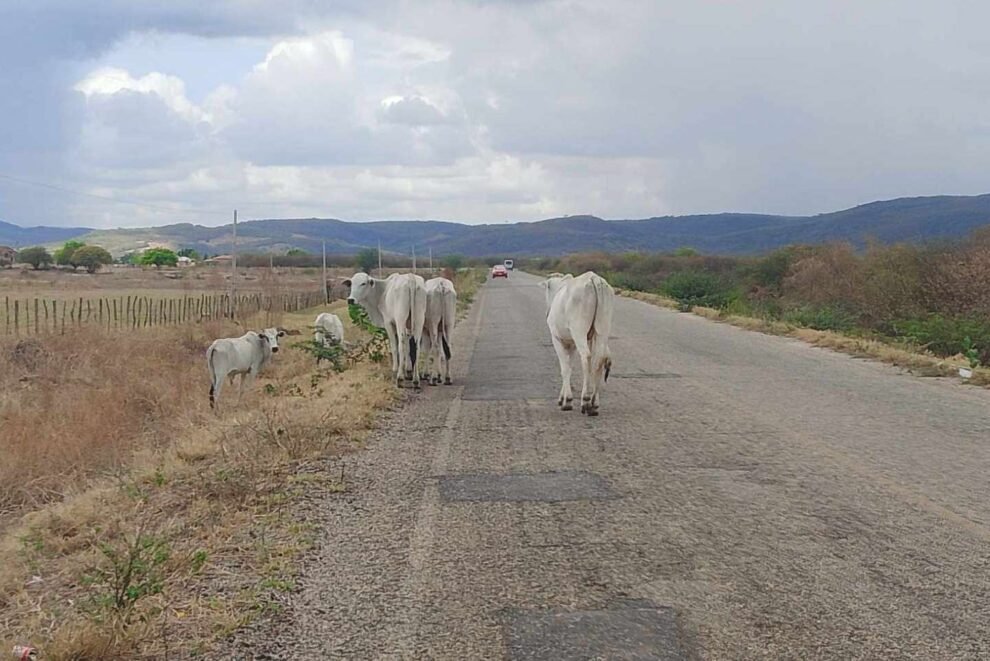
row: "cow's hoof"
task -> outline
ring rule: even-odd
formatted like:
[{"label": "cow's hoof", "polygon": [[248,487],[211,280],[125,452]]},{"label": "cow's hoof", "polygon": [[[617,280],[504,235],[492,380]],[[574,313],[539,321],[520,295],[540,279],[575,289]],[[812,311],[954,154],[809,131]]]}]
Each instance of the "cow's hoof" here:
[{"label": "cow's hoof", "polygon": [[569,411],[573,410],[573,405],[569,402],[565,402],[561,407],[562,412],[563,411]]},{"label": "cow's hoof", "polygon": [[587,411],[587,415],[590,417],[595,417],[599,415],[599,412],[598,408],[589,408]]},{"label": "cow's hoof", "polygon": [[448,377],[444,381],[444,385],[452,385],[452,379]]}]

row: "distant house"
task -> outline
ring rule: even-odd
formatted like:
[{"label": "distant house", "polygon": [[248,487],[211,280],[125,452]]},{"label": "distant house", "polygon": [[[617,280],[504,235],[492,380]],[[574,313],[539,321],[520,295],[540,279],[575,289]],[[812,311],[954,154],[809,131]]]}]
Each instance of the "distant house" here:
[{"label": "distant house", "polygon": [[217,255],[217,256],[204,260],[204,264],[223,265],[230,264],[233,258],[229,255]]},{"label": "distant house", "polygon": [[13,248],[6,246],[0,246],[0,267],[10,267],[15,263],[17,252]]},{"label": "distant house", "polygon": [[177,265],[180,267],[189,267],[194,265],[196,263],[192,259],[186,256],[179,256],[177,259]]}]

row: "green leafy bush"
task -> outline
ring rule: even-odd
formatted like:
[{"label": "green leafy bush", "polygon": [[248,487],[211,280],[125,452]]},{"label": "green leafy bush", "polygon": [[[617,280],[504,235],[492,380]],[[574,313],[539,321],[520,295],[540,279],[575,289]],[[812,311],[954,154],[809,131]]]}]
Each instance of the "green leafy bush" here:
[{"label": "green leafy bush", "polygon": [[699,306],[717,308],[725,308],[732,299],[734,294],[731,285],[721,278],[713,274],[700,271],[680,271],[672,274],[666,278],[661,286],[661,291],[686,307]]},{"label": "green leafy bush", "polygon": [[897,335],[925,347],[933,353],[940,356],[949,356],[962,354],[974,357],[983,364],[990,364],[990,321],[980,318],[956,318],[939,315],[932,315],[923,319],[904,320],[893,324]]}]

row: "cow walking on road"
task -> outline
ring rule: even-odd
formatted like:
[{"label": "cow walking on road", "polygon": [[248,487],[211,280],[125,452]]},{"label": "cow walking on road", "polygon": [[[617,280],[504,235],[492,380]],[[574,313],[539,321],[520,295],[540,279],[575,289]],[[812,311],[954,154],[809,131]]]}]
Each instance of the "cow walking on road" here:
[{"label": "cow walking on road", "polygon": [[455,323],[457,295],[453,284],[448,278],[436,277],[426,281],[427,305],[423,338],[423,364],[424,376],[430,384],[439,385],[442,377],[444,383],[448,385],[452,383],[450,375],[451,335]]},{"label": "cow walking on road", "polygon": [[578,276],[553,274],[544,283],[548,311],[547,322],[558,358],[563,382],[557,404],[565,411],[572,410],[571,360],[575,350],[579,356],[583,373],[581,413],[591,416],[598,416],[600,391],[607,380],[612,364],[608,344],[614,304],[614,290],[603,278],[590,271]]},{"label": "cow walking on road", "polygon": [[236,376],[240,376],[239,395],[243,393],[245,381],[250,385],[261,370],[278,350],[278,339],[288,334],[298,334],[298,331],[287,331],[282,328],[269,328],[259,331],[249,331],[238,338],[221,338],[214,341],[207,350],[207,361],[211,379],[211,385],[209,397],[211,409],[215,407],[219,401],[224,379],[228,377],[232,385]]},{"label": "cow walking on road", "polygon": [[415,389],[420,387],[419,363],[426,309],[426,290],[423,278],[414,274],[392,274],[386,279],[376,279],[364,273],[358,273],[342,284],[351,287],[347,303],[360,305],[367,313],[370,320],[374,325],[385,328],[388,335],[392,359],[392,366],[397,385],[401,386],[405,377],[411,378]]}]

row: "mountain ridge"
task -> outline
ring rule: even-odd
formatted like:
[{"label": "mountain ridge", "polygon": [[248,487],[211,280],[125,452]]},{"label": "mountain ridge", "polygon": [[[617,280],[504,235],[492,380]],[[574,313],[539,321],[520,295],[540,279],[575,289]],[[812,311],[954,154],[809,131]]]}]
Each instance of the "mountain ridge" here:
[{"label": "mountain ridge", "polygon": [[[990,224],[990,194],[971,196],[934,196],[901,198],[871,202],[838,211],[808,216],[797,216],[728,212],[724,213],[609,220],[586,214],[515,223],[471,225],[439,220],[349,222],[332,218],[257,219],[238,223],[238,249],[242,252],[280,252],[294,247],[317,253],[326,240],[328,253],[349,253],[381,244],[385,251],[409,254],[414,246],[421,255],[430,250],[437,255],[459,253],[469,256],[504,255],[556,255],[593,250],[672,250],[686,245],[711,254],[755,254],[789,244],[848,241],[862,247],[871,238],[883,243],[928,241],[963,237],[978,226]],[[150,246],[189,247],[212,254],[231,251],[232,226],[208,227],[187,222],[148,228],[106,230],[49,227],[25,228],[0,221],[0,244],[19,246],[56,243],[73,238],[100,245],[117,254]]]}]

